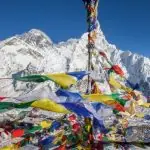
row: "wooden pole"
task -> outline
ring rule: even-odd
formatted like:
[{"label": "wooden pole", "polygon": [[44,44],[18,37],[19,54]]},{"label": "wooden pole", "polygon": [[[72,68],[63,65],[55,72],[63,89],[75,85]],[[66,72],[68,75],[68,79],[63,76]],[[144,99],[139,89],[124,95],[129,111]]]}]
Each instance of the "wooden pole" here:
[{"label": "wooden pole", "polygon": [[[87,44],[88,52],[88,71],[90,74],[92,67],[91,69],[92,61],[92,52],[95,46],[96,35],[94,34],[96,34],[97,24],[97,11],[99,0],[83,0],[84,3],[87,11],[87,15],[88,29],[88,46]],[[88,76],[87,92],[89,95],[91,92],[91,79],[89,74]]]},{"label": "wooden pole", "polygon": [[[91,49],[92,51],[90,44],[88,44],[88,72],[90,73],[91,72],[91,58],[92,60]],[[87,93],[90,94],[91,92],[91,85],[90,74],[89,75],[88,73],[88,82]]]}]

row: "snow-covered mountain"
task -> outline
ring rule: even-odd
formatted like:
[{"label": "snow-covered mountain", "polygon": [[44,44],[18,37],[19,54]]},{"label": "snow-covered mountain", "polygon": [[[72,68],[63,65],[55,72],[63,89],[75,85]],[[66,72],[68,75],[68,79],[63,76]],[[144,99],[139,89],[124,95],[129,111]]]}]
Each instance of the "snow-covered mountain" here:
[{"label": "snow-covered mountain", "polygon": [[[70,71],[87,70],[87,47],[86,49],[87,41],[87,33],[83,34],[80,39],[70,39],[65,42],[61,42],[57,44],[53,43],[51,39],[47,35],[41,31],[36,29],[33,29],[28,32],[21,35],[17,35],[0,42],[0,57],[1,55],[0,64],[0,77],[10,77],[24,74],[35,73],[39,73],[62,72]],[[101,50],[105,51],[110,59],[114,64],[119,64],[123,69],[126,73],[127,78],[134,83],[140,83],[141,87],[143,87],[143,91],[146,96],[150,95],[150,59],[137,54],[134,54],[129,51],[122,51],[117,49],[116,46],[108,43],[100,28],[98,30],[98,37],[96,43],[96,49],[97,51]],[[33,89],[43,86],[43,84],[38,85],[36,84],[17,82],[7,79],[3,79],[5,80],[1,80],[0,89],[0,95],[11,96],[17,96],[25,92],[28,92]],[[103,68],[103,65],[105,62],[103,58],[97,55],[95,55],[92,60],[95,66],[97,76],[93,75],[99,82],[103,88],[104,92],[109,91],[109,86],[105,78],[105,72]],[[44,86],[48,85],[50,83],[44,83]]]}]

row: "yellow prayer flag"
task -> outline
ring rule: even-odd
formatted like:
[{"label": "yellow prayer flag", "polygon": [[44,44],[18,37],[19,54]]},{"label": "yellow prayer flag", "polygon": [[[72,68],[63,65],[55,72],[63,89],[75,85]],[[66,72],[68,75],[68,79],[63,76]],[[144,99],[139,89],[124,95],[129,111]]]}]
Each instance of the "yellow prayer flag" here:
[{"label": "yellow prayer flag", "polygon": [[13,144],[11,145],[0,148],[0,150],[20,150]]},{"label": "yellow prayer flag", "polygon": [[132,101],[131,101],[130,105],[126,110],[129,114],[134,115],[135,113],[135,109],[136,103]]},{"label": "yellow prayer flag", "polygon": [[55,135],[55,140],[54,138],[53,144],[57,144],[58,141],[61,141],[64,134],[64,131],[61,131]]},{"label": "yellow prayer flag", "polygon": [[91,94],[89,95],[83,95],[82,97],[88,100],[89,101],[95,102],[99,102],[105,104],[106,105],[113,106],[119,103],[110,96],[101,94]]},{"label": "yellow prayer flag", "polygon": [[45,98],[46,99],[41,99],[36,101],[31,104],[31,108],[32,107],[40,108],[41,109],[50,111],[60,113],[70,113],[70,111],[68,111],[65,107],[61,105],[56,103],[53,101],[49,99]]},{"label": "yellow prayer flag", "polygon": [[145,107],[150,108],[150,103],[143,103],[141,106]]},{"label": "yellow prayer flag", "polygon": [[144,113],[136,113],[135,116],[139,118],[143,118],[144,117]]},{"label": "yellow prayer flag", "polygon": [[109,84],[115,88],[117,89],[121,89],[127,92],[131,92],[133,90],[121,84],[117,81],[116,82],[115,78],[111,75],[109,79]]},{"label": "yellow prayer flag", "polygon": [[44,128],[49,128],[51,126],[52,122],[48,121],[42,121],[40,124],[41,127]]},{"label": "yellow prayer flag", "polygon": [[72,85],[76,84],[76,79],[73,77],[64,73],[59,73],[55,74],[48,74],[44,76],[46,76],[56,83],[60,85],[61,87],[66,88],[70,87]]},{"label": "yellow prayer flag", "polygon": [[89,95],[84,95],[82,96],[83,98],[88,100],[89,101],[90,101],[97,102],[95,101],[100,102],[105,102],[110,100],[114,100],[111,96],[100,94],[91,94]]}]

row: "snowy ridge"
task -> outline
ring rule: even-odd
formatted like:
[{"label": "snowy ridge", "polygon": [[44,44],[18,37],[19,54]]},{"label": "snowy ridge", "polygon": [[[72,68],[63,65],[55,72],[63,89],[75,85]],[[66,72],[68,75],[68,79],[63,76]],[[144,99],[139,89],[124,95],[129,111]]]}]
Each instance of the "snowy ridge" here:
[{"label": "snowy ridge", "polygon": [[[87,33],[83,34],[80,39],[71,39],[66,42],[61,42],[57,44],[53,43],[51,39],[47,35],[41,31],[36,29],[33,29],[28,32],[24,34],[15,36],[0,42],[0,54],[2,57],[0,61],[0,77],[9,77],[19,75],[33,73],[48,73],[57,72],[78,71],[87,69],[87,47],[86,49],[87,41]],[[141,87],[143,87],[143,91],[146,96],[150,96],[150,59],[139,55],[138,54],[134,54],[129,51],[122,51],[117,49],[116,46],[108,43],[99,26],[98,33],[98,38],[96,42],[96,50],[98,51],[102,50],[106,52],[111,61],[115,64],[119,64],[123,69],[126,73],[127,78],[134,83],[140,83]],[[11,80],[1,80],[0,91],[0,95],[10,96],[14,96],[22,94],[31,90],[38,86],[41,87],[42,85],[27,83],[15,82]],[[92,60],[95,66],[97,76],[93,75],[94,77],[99,83],[103,88],[104,92],[110,92],[109,86],[105,78],[105,73],[103,69],[103,65],[101,62],[105,63],[103,58],[99,56],[95,56]],[[48,82],[42,86],[53,84]]]}]

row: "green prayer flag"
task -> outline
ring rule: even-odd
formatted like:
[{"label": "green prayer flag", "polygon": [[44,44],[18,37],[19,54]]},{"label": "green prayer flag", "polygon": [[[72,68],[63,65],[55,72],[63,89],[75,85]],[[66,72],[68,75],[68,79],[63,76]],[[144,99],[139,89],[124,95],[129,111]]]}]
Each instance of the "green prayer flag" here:
[{"label": "green prayer flag", "polygon": [[120,94],[117,93],[115,94],[108,95],[110,96],[115,100],[121,104],[123,107],[125,105],[127,101],[121,98],[119,98]]},{"label": "green prayer flag", "polygon": [[13,108],[17,105],[15,103],[9,102],[0,102],[0,110],[3,109],[8,109]]},{"label": "green prayer flag", "polygon": [[116,114],[120,113],[119,112],[118,110],[113,109],[113,113]]},{"label": "green prayer flag", "polygon": [[31,106],[31,104],[35,101],[29,101],[31,102],[19,103],[21,104],[16,104],[16,107],[14,108],[27,108]]},{"label": "green prayer flag", "polygon": [[19,77],[15,78],[15,80],[27,82],[38,82],[36,83],[44,82],[49,80],[51,79],[46,76],[42,75],[28,75],[30,76]]},{"label": "green prayer flag", "polygon": [[36,133],[34,132],[39,131],[43,128],[40,126],[34,126],[34,127],[28,130],[27,133]]}]

